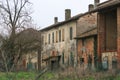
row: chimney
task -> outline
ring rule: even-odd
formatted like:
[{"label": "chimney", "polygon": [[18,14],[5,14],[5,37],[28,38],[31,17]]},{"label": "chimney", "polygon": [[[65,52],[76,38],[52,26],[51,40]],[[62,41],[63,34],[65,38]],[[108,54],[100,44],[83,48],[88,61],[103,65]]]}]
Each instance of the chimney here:
[{"label": "chimney", "polygon": [[71,10],[69,9],[65,9],[65,20],[67,20],[71,18]]},{"label": "chimney", "polygon": [[94,5],[95,9],[100,2],[100,0],[94,0]]},{"label": "chimney", "polygon": [[94,9],[94,5],[93,4],[89,4],[89,11],[90,11]]},{"label": "chimney", "polygon": [[58,23],[58,17],[54,17],[54,24]]}]

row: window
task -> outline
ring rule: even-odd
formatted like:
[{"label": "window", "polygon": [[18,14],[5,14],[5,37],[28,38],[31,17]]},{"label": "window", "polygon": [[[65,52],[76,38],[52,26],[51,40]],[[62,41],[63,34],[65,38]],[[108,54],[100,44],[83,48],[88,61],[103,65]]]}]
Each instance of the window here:
[{"label": "window", "polygon": [[42,36],[42,44],[44,44],[44,36]]},{"label": "window", "polygon": [[74,64],[74,56],[72,52],[70,54],[70,65],[73,66]]},{"label": "window", "polygon": [[64,29],[62,29],[62,41],[64,41],[64,37],[65,33],[64,35]]},{"label": "window", "polygon": [[47,41],[47,35],[46,33],[44,37],[45,43],[45,44],[49,43]]},{"label": "window", "polygon": [[48,39],[49,45],[50,43],[50,35],[49,33]]},{"label": "window", "polygon": [[54,31],[52,34],[52,43],[54,43]]},{"label": "window", "polygon": [[86,45],[85,39],[82,39],[82,49],[81,49],[83,54],[84,52],[85,54],[86,50],[85,44]]},{"label": "window", "polygon": [[73,29],[74,28],[70,27],[70,40],[72,40],[73,36]]},{"label": "window", "polygon": [[85,39],[82,39],[82,46],[85,46]]},{"label": "window", "polygon": [[58,42],[58,31],[56,31],[56,42]]},{"label": "window", "polygon": [[64,51],[62,54],[62,62],[64,65]]},{"label": "window", "polygon": [[61,30],[59,30],[59,42],[61,42]]}]

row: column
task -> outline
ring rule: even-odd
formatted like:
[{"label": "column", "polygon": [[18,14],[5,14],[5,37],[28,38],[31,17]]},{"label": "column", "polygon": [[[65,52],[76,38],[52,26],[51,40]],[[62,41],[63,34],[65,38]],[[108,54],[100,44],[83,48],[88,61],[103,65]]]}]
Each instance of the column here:
[{"label": "column", "polygon": [[118,69],[120,69],[120,7],[118,7],[117,10],[117,47],[118,59]]}]

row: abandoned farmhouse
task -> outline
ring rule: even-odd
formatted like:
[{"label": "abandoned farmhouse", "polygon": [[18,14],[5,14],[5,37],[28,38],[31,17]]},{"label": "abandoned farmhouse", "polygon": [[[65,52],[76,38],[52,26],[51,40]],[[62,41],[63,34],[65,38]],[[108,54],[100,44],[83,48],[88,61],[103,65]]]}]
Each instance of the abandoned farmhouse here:
[{"label": "abandoned farmhouse", "polygon": [[69,9],[65,9],[65,20],[61,22],[60,23],[58,17],[54,17],[54,24],[53,24],[42,29],[38,31],[40,34],[39,36],[41,40],[41,47],[39,51],[31,52],[31,54],[27,55],[24,56],[21,66],[25,69],[29,68],[36,69],[42,69],[47,67],[52,70],[60,67],[65,68],[69,66],[71,67],[75,67],[79,66],[84,65],[84,69],[88,69],[88,68],[92,70],[100,69],[109,70],[116,69],[120,69],[120,0],[108,0],[100,4],[100,0],[94,0],[94,4],[90,4],[88,7],[88,11],[84,13],[81,13],[77,15],[73,16],[71,16],[71,10]]},{"label": "abandoned farmhouse", "polygon": [[42,52],[41,50],[42,57],[42,61],[41,66],[43,67],[48,66],[52,69],[57,68],[61,66],[73,66],[73,67],[82,65],[83,63],[86,70],[88,67],[89,66],[93,69],[101,68],[109,70],[113,69],[120,68],[120,48],[119,44],[120,44],[119,36],[120,30],[119,32],[120,24],[120,1],[118,0],[109,0],[105,2],[101,3],[98,2],[100,2],[99,0],[95,0],[94,2],[94,6],[93,4],[90,4],[89,7],[88,12],[71,17],[71,11],[70,9],[66,9],[65,12],[65,20],[61,22],[58,21],[58,17],[55,17],[54,20],[54,24],[40,30],[41,31],[42,43]]}]

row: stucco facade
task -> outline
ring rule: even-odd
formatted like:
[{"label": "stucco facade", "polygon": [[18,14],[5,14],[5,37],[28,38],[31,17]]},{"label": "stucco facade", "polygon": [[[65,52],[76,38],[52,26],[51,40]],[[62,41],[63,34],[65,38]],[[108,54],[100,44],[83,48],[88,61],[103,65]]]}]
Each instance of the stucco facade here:
[{"label": "stucco facade", "polygon": [[[95,5],[91,4],[89,6],[89,11],[83,14],[79,14],[75,16],[71,17],[71,13],[69,9],[65,10],[65,21],[59,22],[57,21],[57,17],[55,17],[55,24],[52,25],[47,27],[46,28],[41,30],[41,35],[43,43],[42,44],[42,61],[43,59],[42,65],[48,65],[50,63],[57,63],[55,62],[56,61],[52,62],[53,60],[51,56],[55,56],[60,58],[60,65],[68,65],[77,66],[75,65],[79,64],[79,59],[80,55],[84,56],[86,55],[82,55],[81,52],[82,48],[85,47],[88,48],[88,52],[84,54],[90,53],[91,57],[92,55],[92,61],[91,59],[93,66],[94,64],[94,46],[94,42],[96,41],[94,37],[95,36],[97,35],[97,13],[88,13],[92,10],[95,9],[97,5],[99,2],[99,0],[95,0]],[[78,42],[78,39],[74,39],[80,37],[82,35],[85,37],[81,37],[86,39],[84,39],[84,42],[80,40]],[[88,64],[87,59],[86,60],[87,56],[83,58],[84,60],[86,65]],[[87,32],[88,32],[89,35],[85,36]],[[86,43],[84,47],[83,45],[85,43]],[[85,38],[86,36],[88,38]],[[92,29],[92,33],[91,31]]]},{"label": "stucco facade", "polygon": [[[88,32],[92,29],[96,28],[97,22],[96,24],[97,18],[97,13],[90,14],[89,11],[91,11],[93,8],[94,10],[94,5],[90,5],[89,10],[88,12],[74,16],[64,21],[59,23],[59,21],[57,24],[57,18],[55,18],[55,24],[52,25],[47,27],[47,28],[41,30],[42,42],[43,40],[42,47],[42,52],[43,60],[48,60],[47,58],[51,56],[61,55],[59,56],[61,56],[60,63],[60,64],[76,66],[76,65],[80,63],[79,62],[78,58],[81,57],[77,55],[81,54],[78,52],[82,49],[83,45],[82,46],[82,47],[78,49],[79,46],[77,46],[84,43],[82,42],[76,42],[79,41],[74,38],[81,36],[81,34],[86,33],[88,30]],[[90,52],[93,57],[94,55],[93,56],[94,52],[94,36],[93,38],[89,40],[89,38],[85,40],[86,46],[86,47],[90,48]],[[96,35],[97,32],[95,32],[95,34],[91,34],[86,37],[88,37],[92,35]],[[45,63],[47,62],[43,61],[44,65],[48,64],[49,62]],[[86,66],[87,64],[87,62],[85,62]],[[71,37],[71,33],[72,35],[72,40]],[[87,59],[83,59],[85,60],[87,61]],[[87,57],[88,56],[84,57],[87,58]],[[72,32],[71,30],[72,28]],[[94,30],[92,31],[94,32]],[[94,61],[93,62],[94,64]]]},{"label": "stucco facade", "polygon": [[34,70],[38,70],[38,57],[37,59],[38,54],[37,51],[33,51],[33,52],[28,53],[22,56],[22,58],[18,63],[17,70],[20,71],[20,70],[27,71]]},{"label": "stucco facade", "polygon": [[[43,30],[41,35],[43,39],[42,42],[43,40],[42,47],[42,57],[43,59],[47,58],[51,56],[57,56],[57,55],[61,56],[60,63],[60,65],[64,65],[65,64],[66,66],[71,64],[71,54],[72,54],[74,58],[74,62],[75,62],[76,50],[76,40],[73,38],[76,37],[76,21],[72,21],[70,22],[69,22],[65,24],[58,26],[54,28],[54,27],[48,30]],[[43,61],[43,64],[46,65],[46,63],[47,62]],[[72,35],[72,39],[70,39],[71,36],[69,35]],[[72,29],[72,31],[69,30]]]},{"label": "stucco facade", "polygon": [[37,59],[38,54],[37,51],[33,51],[35,52],[32,52],[26,55],[26,69],[29,70],[38,70],[38,59],[37,61],[38,57]]}]

